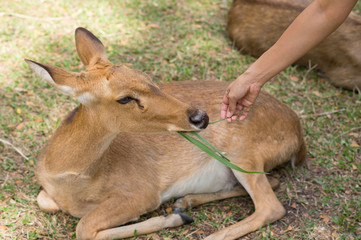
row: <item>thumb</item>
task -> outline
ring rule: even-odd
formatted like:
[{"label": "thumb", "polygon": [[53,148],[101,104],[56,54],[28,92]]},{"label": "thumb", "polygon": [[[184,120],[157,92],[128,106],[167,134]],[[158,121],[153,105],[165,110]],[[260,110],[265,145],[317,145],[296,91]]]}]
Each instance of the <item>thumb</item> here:
[{"label": "thumb", "polygon": [[232,117],[232,116],[235,112],[236,107],[237,103],[237,99],[232,94],[228,94],[228,99],[229,103],[228,107],[227,118]]}]

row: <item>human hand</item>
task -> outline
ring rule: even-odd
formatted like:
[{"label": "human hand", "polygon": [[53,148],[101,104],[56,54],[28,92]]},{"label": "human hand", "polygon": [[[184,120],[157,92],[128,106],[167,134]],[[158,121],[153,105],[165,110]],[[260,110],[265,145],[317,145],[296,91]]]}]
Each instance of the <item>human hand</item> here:
[{"label": "human hand", "polygon": [[230,84],[227,89],[222,101],[221,114],[222,119],[227,117],[227,122],[231,122],[238,119],[243,120],[245,119],[250,109],[244,111],[239,115],[233,115],[236,113],[250,107],[255,101],[260,91],[263,84],[262,84],[247,77],[246,74],[243,74]]}]

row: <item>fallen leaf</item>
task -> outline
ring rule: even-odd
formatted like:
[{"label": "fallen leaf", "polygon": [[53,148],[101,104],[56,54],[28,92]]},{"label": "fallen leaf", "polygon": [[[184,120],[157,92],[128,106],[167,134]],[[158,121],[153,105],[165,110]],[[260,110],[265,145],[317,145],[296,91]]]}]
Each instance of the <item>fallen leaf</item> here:
[{"label": "fallen leaf", "polygon": [[0,226],[0,230],[7,230],[7,226]]},{"label": "fallen leaf", "polygon": [[7,228],[6,226],[5,226],[0,226],[0,234],[4,234],[5,236]]},{"label": "fallen leaf", "polygon": [[354,141],[352,141],[350,145],[352,147],[359,147],[361,146]]},{"label": "fallen leaf", "polygon": [[277,237],[278,235],[275,230],[271,229],[271,236],[273,237]]},{"label": "fallen leaf", "polygon": [[299,81],[300,79],[300,78],[294,75],[291,75],[289,76],[292,81]]},{"label": "fallen leaf", "polygon": [[157,24],[152,23],[148,25],[148,27],[152,28],[156,28],[158,29],[161,27]]},{"label": "fallen leaf", "polygon": [[322,95],[319,91],[312,91],[313,94],[319,97],[323,96]]},{"label": "fallen leaf", "polygon": [[289,225],[286,230],[285,230],[280,233],[285,233],[292,230],[293,229],[292,226]]},{"label": "fallen leaf", "polygon": [[187,229],[183,231],[182,234],[185,235],[190,231]]},{"label": "fallen leaf", "polygon": [[324,220],[322,221],[326,224],[330,221],[330,217],[326,215],[320,215],[320,217]]},{"label": "fallen leaf", "polygon": [[37,123],[43,122],[43,120],[41,118],[37,117],[35,118],[35,122],[39,122]]},{"label": "fallen leaf", "polygon": [[17,125],[16,129],[19,130],[20,130],[24,127],[25,123],[24,122],[20,123],[19,125]]},{"label": "fallen leaf", "polygon": [[296,101],[295,104],[300,107],[302,107],[302,103],[298,101]]},{"label": "fallen leaf", "polygon": [[325,196],[329,196],[322,190],[319,191],[324,194]]},{"label": "fallen leaf", "polygon": [[297,205],[294,203],[290,206],[295,209],[297,208]]},{"label": "fallen leaf", "polygon": [[352,136],[358,138],[360,135],[361,134],[355,133],[350,133],[347,135]]}]

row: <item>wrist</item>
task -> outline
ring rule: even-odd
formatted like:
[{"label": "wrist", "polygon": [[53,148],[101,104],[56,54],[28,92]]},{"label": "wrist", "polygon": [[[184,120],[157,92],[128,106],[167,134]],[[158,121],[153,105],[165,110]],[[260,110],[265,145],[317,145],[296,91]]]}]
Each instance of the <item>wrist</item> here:
[{"label": "wrist", "polygon": [[251,67],[246,70],[242,75],[246,80],[247,82],[248,80],[250,84],[253,85],[257,86],[261,88],[268,80],[269,82],[270,77],[268,77],[268,74],[264,72],[255,70]]}]

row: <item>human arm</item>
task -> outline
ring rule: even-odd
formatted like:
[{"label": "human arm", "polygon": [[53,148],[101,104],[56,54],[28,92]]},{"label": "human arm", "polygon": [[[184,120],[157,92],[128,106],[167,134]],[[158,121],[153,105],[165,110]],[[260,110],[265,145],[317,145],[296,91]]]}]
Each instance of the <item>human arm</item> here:
[{"label": "human arm", "polygon": [[255,101],[263,85],[282,70],[292,64],[334,31],[341,25],[357,2],[357,0],[315,0],[306,8],[301,13],[286,30],[277,42],[256,61],[241,75],[229,85],[223,99],[222,103],[221,114],[222,118],[227,117],[227,122],[238,119],[242,120],[247,116],[248,110],[244,111],[241,115],[230,117],[235,113],[252,105]]}]

